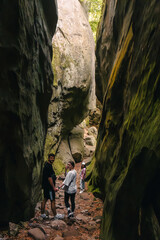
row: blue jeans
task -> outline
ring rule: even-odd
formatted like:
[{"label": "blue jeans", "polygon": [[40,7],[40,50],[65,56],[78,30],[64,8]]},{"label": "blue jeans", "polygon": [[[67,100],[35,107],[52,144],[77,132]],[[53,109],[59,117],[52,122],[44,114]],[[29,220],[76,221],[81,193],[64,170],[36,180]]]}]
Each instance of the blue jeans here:
[{"label": "blue jeans", "polygon": [[80,189],[83,190],[85,189],[85,181],[82,179],[80,179]]}]

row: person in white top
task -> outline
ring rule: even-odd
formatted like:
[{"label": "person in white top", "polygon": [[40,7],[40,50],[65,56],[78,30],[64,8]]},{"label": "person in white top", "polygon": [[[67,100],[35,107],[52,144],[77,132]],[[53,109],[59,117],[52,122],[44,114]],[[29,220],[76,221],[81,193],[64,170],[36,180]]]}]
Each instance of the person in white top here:
[{"label": "person in white top", "polygon": [[[65,201],[65,205],[68,211],[68,218],[72,217],[74,216],[75,204],[75,197],[77,190],[76,182],[77,174],[76,170],[74,169],[75,163],[73,161],[69,161],[67,166],[69,170],[63,183],[60,187],[64,188],[65,192],[64,201]],[[71,209],[70,207],[69,198],[71,202]]]}]

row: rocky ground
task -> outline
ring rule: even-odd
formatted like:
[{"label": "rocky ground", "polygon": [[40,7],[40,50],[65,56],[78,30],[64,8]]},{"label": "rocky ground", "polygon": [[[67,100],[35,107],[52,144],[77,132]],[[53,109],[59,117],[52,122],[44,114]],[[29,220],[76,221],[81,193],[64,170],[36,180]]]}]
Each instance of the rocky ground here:
[{"label": "rocky ground", "polygon": [[[50,240],[91,240],[100,239],[99,237],[101,220],[103,204],[101,200],[96,198],[90,193],[86,191],[81,194],[79,192],[79,176],[81,163],[76,164],[76,169],[78,173],[77,183],[78,189],[76,196],[76,203],[75,216],[72,220],[67,218],[67,211],[64,205],[64,194],[63,190],[59,190],[56,194],[56,203],[57,213],[65,214],[64,220],[54,220],[53,217],[52,212],[50,208],[50,203],[48,200],[46,207],[46,211],[48,214],[48,218],[44,220],[40,217],[40,203],[37,204],[35,212],[35,217],[27,222],[22,222],[17,225],[10,223],[10,234],[7,232],[0,232],[0,239],[6,240],[10,239],[11,240],[32,240],[30,239],[43,240],[45,239]],[[62,183],[61,177],[59,177],[57,181],[57,186]]]}]

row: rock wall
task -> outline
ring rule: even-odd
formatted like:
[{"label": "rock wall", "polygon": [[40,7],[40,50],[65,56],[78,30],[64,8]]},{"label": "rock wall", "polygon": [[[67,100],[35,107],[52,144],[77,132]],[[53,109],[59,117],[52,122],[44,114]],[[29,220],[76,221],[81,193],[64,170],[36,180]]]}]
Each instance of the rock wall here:
[{"label": "rock wall", "polygon": [[16,222],[20,220],[25,220],[33,215],[34,207],[40,196],[40,182],[43,153],[44,139],[46,134],[47,114],[49,102],[52,94],[51,86],[53,81],[53,77],[51,65],[52,51],[51,40],[55,30],[57,19],[56,1],[49,0],[43,1],[32,0],[34,1],[25,0],[21,1],[8,0],[1,2],[0,15],[0,109],[0,201],[0,225],[6,225],[10,221]]},{"label": "rock wall", "polygon": [[95,88],[95,46],[92,32],[89,23],[82,7],[78,0],[58,0],[58,11],[59,17],[56,32],[53,38],[53,59],[52,63],[55,74],[55,78],[53,86],[53,94],[49,110],[49,133],[50,133],[57,138],[61,135],[67,134],[87,116],[89,110],[94,109],[96,105]]},{"label": "rock wall", "polygon": [[97,94],[100,100],[104,102],[102,117],[100,125],[96,153],[90,168],[90,188],[104,200],[104,205],[103,220],[101,228],[101,237],[105,240],[133,240],[137,239],[150,240],[160,239],[160,191],[159,191],[160,179],[160,76],[160,2],[155,0],[132,0],[134,1],[126,0],[122,1],[106,0],[102,20],[99,29],[96,52],[97,60],[96,78],[97,88]]}]

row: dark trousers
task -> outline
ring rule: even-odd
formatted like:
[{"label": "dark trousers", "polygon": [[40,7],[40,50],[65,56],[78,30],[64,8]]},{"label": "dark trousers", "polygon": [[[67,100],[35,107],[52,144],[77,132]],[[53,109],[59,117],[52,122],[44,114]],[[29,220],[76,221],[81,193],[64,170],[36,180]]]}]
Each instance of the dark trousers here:
[{"label": "dark trousers", "polygon": [[66,208],[69,208],[70,207],[69,200],[69,198],[71,202],[71,206],[72,212],[74,212],[75,206],[75,194],[77,193],[70,194],[66,192],[65,191],[65,196],[64,201],[65,199],[65,204]]}]

